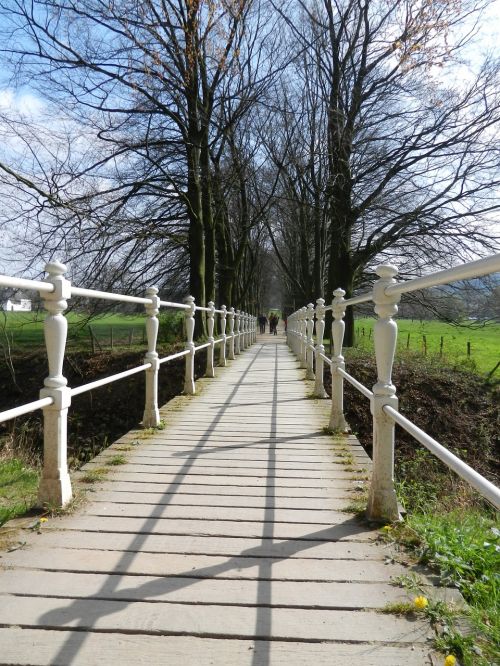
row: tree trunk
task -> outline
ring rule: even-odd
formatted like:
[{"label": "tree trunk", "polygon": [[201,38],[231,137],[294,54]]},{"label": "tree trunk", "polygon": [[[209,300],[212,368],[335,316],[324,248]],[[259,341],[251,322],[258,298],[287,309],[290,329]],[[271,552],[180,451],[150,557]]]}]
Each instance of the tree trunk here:
[{"label": "tree trunk", "polygon": [[[196,305],[205,306],[205,255],[204,232],[202,217],[202,206],[201,187],[199,177],[199,149],[195,146],[189,146],[188,151],[188,184],[187,191],[189,226],[188,234],[190,270],[189,287],[190,295],[194,297]],[[201,313],[197,312],[196,317],[195,337],[198,337],[204,333],[204,325]]]},{"label": "tree trunk", "polygon": [[209,151],[208,144],[208,134],[206,130],[203,133],[200,157],[201,157],[201,200],[205,247],[205,298],[207,302],[211,301],[215,301],[215,273],[216,269],[215,236],[212,200],[212,189],[210,171]]}]

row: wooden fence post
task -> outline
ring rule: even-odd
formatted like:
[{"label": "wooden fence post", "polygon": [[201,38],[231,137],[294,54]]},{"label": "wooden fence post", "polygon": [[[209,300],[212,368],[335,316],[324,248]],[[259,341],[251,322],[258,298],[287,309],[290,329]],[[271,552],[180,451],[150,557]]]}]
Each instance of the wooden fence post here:
[{"label": "wooden fence post", "polygon": [[373,397],[371,403],[371,409],[373,416],[373,470],[367,510],[368,519],[381,522],[388,522],[400,519],[398,504],[394,484],[394,440],[395,422],[383,411],[386,405],[398,410],[398,401],[395,387],[392,383],[392,369],[397,339],[397,324],[392,318],[398,311],[399,295],[391,296],[386,294],[385,289],[396,282],[394,278],[397,273],[397,268],[391,265],[381,265],[376,268],[376,272],[380,279],[374,284],[373,299],[378,319],[374,328],[374,337],[377,371],[377,382],[373,387]]},{"label": "wooden fence post", "polygon": [[158,388],[159,358],[156,349],[159,326],[159,322],[157,317],[160,307],[159,303],[158,290],[156,287],[149,287],[146,291],[146,298],[151,298],[151,304],[146,304],[145,308],[147,316],[146,325],[146,330],[148,346],[148,350],[145,356],[145,363],[150,363],[151,367],[146,370],[145,375],[145,382],[146,386],[145,397],[145,407],[143,417],[143,424],[145,428],[156,427],[160,422],[160,418],[158,406]]},{"label": "wooden fence post", "polygon": [[67,301],[71,296],[71,283],[63,277],[68,268],[59,261],[47,263],[45,270],[48,274],[46,281],[54,285],[54,292],[40,292],[47,314],[44,323],[44,333],[47,352],[49,371],[48,377],[44,381],[44,387],[40,392],[40,399],[49,397],[53,399],[53,404],[43,408],[44,430],[44,450],[43,469],[38,492],[38,501],[41,506],[45,504],[62,507],[72,499],[72,489],[67,464],[67,415],[71,400],[71,391],[67,386],[67,381],[62,373],[67,334],[67,321],[63,314],[67,307]]}]

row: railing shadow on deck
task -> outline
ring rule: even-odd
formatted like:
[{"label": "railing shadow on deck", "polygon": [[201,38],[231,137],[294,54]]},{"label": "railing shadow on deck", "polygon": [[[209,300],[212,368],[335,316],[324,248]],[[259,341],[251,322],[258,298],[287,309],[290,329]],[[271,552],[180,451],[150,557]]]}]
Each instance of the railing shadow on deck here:
[{"label": "railing shadow on deck", "polygon": [[[262,534],[259,545],[242,551],[237,555],[228,557],[227,561],[195,570],[189,569],[172,577],[158,577],[130,590],[117,590],[121,580],[157,524],[196,461],[207,451],[205,446],[210,440],[227,411],[263,349],[255,346],[247,366],[234,387],[194,447],[189,452],[192,457],[186,461],[142,525],[139,534],[135,535],[102,588],[91,596],[74,600],[44,614],[39,621],[46,626],[65,627],[77,630],[77,635],[72,635],[54,658],[55,663],[73,663],[86,639],[85,630],[92,630],[102,617],[116,612],[116,606],[107,610],[89,609],[88,601],[103,600],[133,603],[154,596],[168,594],[197,583],[200,579],[213,578],[224,574],[232,570],[258,566],[256,602],[256,622],[254,631],[249,633],[256,642],[251,663],[255,666],[269,666],[271,643],[268,639],[272,634],[272,565],[305,551],[323,541],[335,541],[368,530],[357,519],[349,518],[339,524],[314,531],[294,539],[280,539],[273,548],[276,501],[276,478],[272,473],[276,464],[276,444],[283,439],[277,437],[278,385],[277,349],[274,350],[274,364],[273,393],[269,426],[269,438],[263,441],[270,444],[268,451],[267,478]],[[235,445],[230,447],[219,447],[210,450],[238,449],[244,447]]]}]

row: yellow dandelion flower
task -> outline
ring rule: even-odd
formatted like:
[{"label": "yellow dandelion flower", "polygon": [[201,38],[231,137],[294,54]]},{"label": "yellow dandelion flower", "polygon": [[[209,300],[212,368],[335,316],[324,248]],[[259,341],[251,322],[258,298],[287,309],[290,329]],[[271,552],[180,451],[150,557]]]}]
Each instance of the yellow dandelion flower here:
[{"label": "yellow dandelion flower", "polygon": [[424,610],[428,605],[428,599],[424,596],[418,596],[414,598],[414,603],[417,609],[422,610]]},{"label": "yellow dandelion flower", "polygon": [[456,658],[452,655],[447,655],[444,662],[444,666],[455,666],[456,662]]},{"label": "yellow dandelion flower", "polygon": [[41,517],[39,520],[40,523],[43,523],[48,522],[48,518],[44,517]]},{"label": "yellow dandelion flower", "polygon": [[392,526],[388,525],[387,525],[382,528],[385,532],[388,532],[392,530],[393,529]]}]

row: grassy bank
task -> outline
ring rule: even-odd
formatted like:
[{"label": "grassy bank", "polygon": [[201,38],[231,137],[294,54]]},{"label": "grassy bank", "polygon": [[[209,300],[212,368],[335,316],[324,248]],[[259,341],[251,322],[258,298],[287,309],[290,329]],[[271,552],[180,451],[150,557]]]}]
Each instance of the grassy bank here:
[{"label": "grassy bank", "polygon": [[[499,587],[500,533],[498,517],[476,498],[471,504],[450,510],[445,508],[463,503],[464,489],[460,489],[456,496],[448,494],[442,502],[422,491],[418,480],[412,481],[415,486],[410,496],[405,494],[409,484],[408,480],[403,488],[400,484],[398,495],[409,510],[404,522],[384,528],[385,538],[404,544],[421,564],[427,565],[438,574],[443,585],[458,588],[466,603],[465,609],[460,610],[429,598],[428,605],[424,611],[434,625],[437,632],[436,647],[445,654],[455,656],[463,666],[492,666],[500,663],[500,592]],[[422,594],[422,590],[415,579],[409,579],[405,584],[417,595]],[[419,497],[419,508],[411,509],[415,496]],[[428,507],[425,511],[421,508],[426,502]],[[422,476],[427,473],[423,467]]]},{"label": "grassy bank", "polygon": [[[500,360],[500,324],[489,324],[480,327],[476,322],[472,328],[457,326],[438,321],[428,321],[397,319],[398,329],[398,341],[397,354],[401,356],[408,351],[439,359],[446,365],[460,365],[484,374],[490,373]],[[373,327],[376,319],[370,318],[355,319],[356,346],[362,350],[373,351]],[[493,373],[496,378],[500,378],[500,367]],[[470,352],[468,356],[468,342]]]},{"label": "grassy bank", "polygon": [[4,459],[0,459],[0,527],[7,521],[22,515],[31,509],[35,503],[39,476],[37,468],[18,458],[4,457]]},{"label": "grassy bank", "polygon": [[[106,314],[90,318],[83,313],[69,312],[66,316],[68,323],[68,337],[67,348],[73,351],[91,349],[95,351],[140,345],[144,346],[146,342],[145,322],[147,317],[142,314]],[[46,313],[42,312],[3,312],[0,317],[0,346],[15,352],[44,346],[43,322]],[[172,312],[161,313],[159,339],[164,342],[173,342],[179,336],[182,326],[182,313]]]}]

